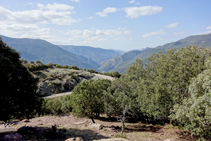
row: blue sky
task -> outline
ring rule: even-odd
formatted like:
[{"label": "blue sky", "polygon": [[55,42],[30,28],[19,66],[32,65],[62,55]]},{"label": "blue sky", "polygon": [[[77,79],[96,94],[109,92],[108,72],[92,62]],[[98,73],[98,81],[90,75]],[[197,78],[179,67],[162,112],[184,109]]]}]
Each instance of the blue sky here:
[{"label": "blue sky", "polygon": [[43,0],[0,0],[0,35],[3,35],[16,38],[37,38],[46,40],[54,44],[63,45],[81,45],[97,47],[108,49],[115,49],[128,51],[135,49],[141,49],[147,47],[156,47],[160,45],[181,39],[191,35],[206,34],[211,33],[211,12],[210,8],[211,4],[211,0],[129,0]]}]

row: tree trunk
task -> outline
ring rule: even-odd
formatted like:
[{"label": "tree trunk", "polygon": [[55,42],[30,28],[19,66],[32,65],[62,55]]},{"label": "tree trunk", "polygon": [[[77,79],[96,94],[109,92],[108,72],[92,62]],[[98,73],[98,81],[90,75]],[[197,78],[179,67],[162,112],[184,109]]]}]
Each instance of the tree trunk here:
[{"label": "tree trunk", "polygon": [[93,123],[95,123],[93,116],[90,117]]},{"label": "tree trunk", "polygon": [[123,135],[123,134],[125,127],[123,120],[122,122],[122,137]]}]

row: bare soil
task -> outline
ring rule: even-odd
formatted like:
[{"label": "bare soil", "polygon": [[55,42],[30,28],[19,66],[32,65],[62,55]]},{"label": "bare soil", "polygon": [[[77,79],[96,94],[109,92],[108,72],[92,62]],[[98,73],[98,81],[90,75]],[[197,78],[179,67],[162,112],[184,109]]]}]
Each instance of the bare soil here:
[{"label": "bare soil", "polygon": [[185,133],[181,130],[168,124],[164,126],[158,126],[160,125],[155,126],[147,124],[144,124],[140,122],[136,123],[126,123],[126,125],[124,137],[127,139],[120,138],[118,139],[116,138],[121,136],[121,123],[113,120],[109,120],[105,118],[99,120],[95,120],[95,124],[92,123],[91,119],[74,117],[73,115],[66,115],[62,116],[46,116],[34,118],[29,120],[15,121],[11,122],[8,124],[0,124],[0,134],[8,134],[11,132],[16,132],[19,128],[24,126],[35,127],[50,127],[55,126],[58,128],[63,128],[67,129],[66,135],[66,139],[62,140],[70,139],[67,141],[74,140],[79,140],[88,141],[97,140],[106,141],[108,140],[113,141],[117,140],[144,141],[189,141],[191,140],[190,136],[183,134]]}]

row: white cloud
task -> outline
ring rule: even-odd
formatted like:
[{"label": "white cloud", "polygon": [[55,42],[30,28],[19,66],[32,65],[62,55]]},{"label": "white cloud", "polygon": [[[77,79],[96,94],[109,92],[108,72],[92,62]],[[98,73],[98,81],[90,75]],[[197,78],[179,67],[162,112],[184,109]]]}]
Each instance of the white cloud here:
[{"label": "white cloud", "polygon": [[66,31],[65,35],[78,35],[82,34],[82,31],[80,30],[71,30],[67,32]]},{"label": "white cloud", "polygon": [[106,41],[108,39],[102,38],[100,38],[96,36],[96,37],[87,38],[84,42],[85,43],[90,43],[102,41]]},{"label": "white cloud", "polygon": [[103,12],[99,12],[95,14],[98,15],[102,17],[104,17],[108,16],[108,13],[116,13],[117,12],[117,8],[112,7],[108,7],[104,9]]},{"label": "white cloud", "polygon": [[45,39],[50,39],[55,37],[51,35],[50,34],[51,29],[49,28],[39,28],[38,26],[30,25],[13,24],[9,25],[5,24],[1,24],[0,29],[0,33],[6,36],[22,38],[32,38],[36,39],[34,38]]},{"label": "white cloud", "polygon": [[207,30],[211,30],[211,26],[209,26],[205,29]]},{"label": "white cloud", "polygon": [[123,10],[126,12],[127,15],[125,16],[132,19],[134,18],[137,18],[141,16],[145,16],[155,14],[162,11],[163,8],[158,6],[143,6],[139,7],[128,7]]},{"label": "white cloud", "polygon": [[132,1],[127,2],[131,4],[135,3],[135,0],[130,0]]},{"label": "white cloud", "polygon": [[100,29],[102,30],[97,29],[93,29],[77,30],[70,30],[67,32],[63,34],[67,35],[71,35],[71,37],[67,40],[70,42],[74,41],[75,42],[80,41],[84,43],[90,43],[103,41],[113,39],[115,38],[117,40],[118,38],[118,40],[122,39],[121,40],[125,39],[128,34],[130,34],[130,31],[120,27],[116,29]]},{"label": "white cloud", "polygon": [[63,34],[68,35],[79,35],[84,37],[99,36],[103,36],[101,35],[107,36],[111,36],[124,35],[130,34],[130,31],[125,29],[126,28],[122,28],[120,27],[116,29],[101,30],[97,29],[97,30],[92,29],[88,30],[90,29],[80,30],[71,30]]},{"label": "white cloud", "polygon": [[71,11],[75,8],[72,6],[61,4],[54,3],[53,5],[49,4],[45,6],[41,4],[38,4],[37,7],[39,9],[32,10],[20,11],[14,12],[4,8],[0,6],[0,22],[3,22],[7,24],[21,24],[26,25],[49,24],[66,25],[70,25],[73,23],[78,21],[74,19],[70,16],[76,11]]},{"label": "white cloud", "polygon": [[148,33],[147,33],[142,36],[143,38],[152,36],[161,34],[165,34],[165,30],[164,32],[161,28],[161,30]]},{"label": "white cloud", "polygon": [[38,6],[38,8],[47,10],[51,10],[55,11],[60,10],[62,11],[73,10],[74,8],[75,7],[71,6],[64,4],[59,4],[56,3],[52,4],[48,4],[45,6],[41,4],[36,5]]},{"label": "white cloud", "polygon": [[83,31],[83,35],[86,36],[91,36],[95,35],[95,31],[91,30],[87,30],[87,29]]},{"label": "white cloud", "polygon": [[167,28],[173,28],[177,27],[179,23],[173,23],[168,25],[164,26]]},{"label": "white cloud", "polygon": [[111,36],[118,35],[125,35],[130,33],[130,31],[121,30],[121,27],[120,29],[110,30],[96,30],[96,35],[107,35]]},{"label": "white cloud", "polygon": [[80,0],[71,0],[69,1],[76,2],[80,2]]}]

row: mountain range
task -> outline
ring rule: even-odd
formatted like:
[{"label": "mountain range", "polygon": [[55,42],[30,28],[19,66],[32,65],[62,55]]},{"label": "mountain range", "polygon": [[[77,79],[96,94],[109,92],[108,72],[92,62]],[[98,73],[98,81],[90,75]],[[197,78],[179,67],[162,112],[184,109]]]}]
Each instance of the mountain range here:
[{"label": "mountain range", "polygon": [[[113,71],[117,71],[121,73],[125,73],[129,66],[134,63],[136,59],[140,59],[145,63],[147,62],[147,58],[148,58],[153,54],[158,52],[161,51],[165,54],[167,50],[172,49],[174,48],[179,49],[183,47],[192,45],[196,46],[205,47],[211,47],[211,34],[205,34],[203,35],[195,35],[187,37],[183,39],[179,40],[175,42],[168,43],[164,45],[153,48],[147,48],[143,50],[139,51],[139,55],[137,51],[135,55],[133,52],[135,51],[130,52],[132,51],[127,52],[120,56],[106,61],[104,64],[100,64],[100,70],[105,70],[113,72]],[[125,58],[125,56],[130,56],[130,57],[126,59],[122,59],[120,58]],[[131,57],[132,56],[134,57]],[[107,69],[108,68],[110,69]]]},{"label": "mountain range", "polygon": [[109,49],[95,48],[87,46],[81,46],[65,45],[57,45],[60,47],[70,52],[80,55],[87,57],[85,58],[90,58],[96,62],[99,63],[103,61],[107,60],[111,58],[116,57],[121,55],[121,52],[117,50],[116,51]]},{"label": "mountain range", "polygon": [[[79,68],[94,69],[99,70],[97,69],[101,66],[99,64],[90,57],[89,58],[85,57],[85,55],[76,54],[68,51],[58,46],[48,42],[44,40],[38,39],[18,38],[12,38],[1,35],[0,36],[5,43],[15,49],[19,52],[21,53],[21,58],[25,59],[29,61],[34,61],[38,60],[45,64],[49,63],[53,63],[63,65],[70,65],[68,66],[75,65],[79,67]],[[102,52],[105,52],[104,56],[105,56],[107,55],[111,57],[107,59],[109,59],[115,56],[121,55],[120,54],[120,53],[113,51],[108,51],[104,49],[101,49],[101,53],[99,54],[102,54]],[[98,55],[98,58],[94,58],[94,59],[101,60],[101,56]],[[113,56],[109,54],[114,54]],[[91,49],[94,50],[96,49]]]},{"label": "mountain range", "polygon": [[29,61],[34,61],[39,60],[45,64],[50,63],[54,63],[62,65],[70,65],[68,66],[75,65],[80,68],[93,69],[100,71],[104,71],[109,72],[117,71],[121,73],[125,73],[129,66],[134,63],[137,58],[142,60],[145,64],[147,60],[151,55],[160,51],[166,53],[167,50],[175,48],[179,49],[179,48],[191,45],[194,45],[204,47],[211,47],[211,34],[205,34],[203,35],[198,35],[190,36],[186,38],[160,46],[153,48],[148,47],[143,49],[138,50],[134,50],[123,53],[122,51],[97,48],[86,46],[59,45],[55,45],[44,40],[39,39],[17,38],[12,38],[0,35],[3,41],[7,43],[10,46],[14,48],[21,53],[21,58],[25,59]]}]

